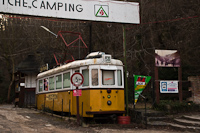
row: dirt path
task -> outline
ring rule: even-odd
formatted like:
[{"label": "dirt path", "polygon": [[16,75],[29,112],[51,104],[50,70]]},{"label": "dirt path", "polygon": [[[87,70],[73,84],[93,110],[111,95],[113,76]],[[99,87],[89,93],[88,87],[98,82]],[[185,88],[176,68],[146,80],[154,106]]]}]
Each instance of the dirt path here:
[{"label": "dirt path", "polygon": [[45,114],[35,111],[31,109],[23,108],[14,108],[14,105],[0,105],[0,132],[2,133],[6,132],[17,133],[36,133],[34,132],[43,133],[56,133],[54,132],[63,133],[79,133],[83,132],[94,133],[168,133],[173,131],[157,130],[150,130],[138,129],[137,127],[129,129],[123,128],[117,128],[97,127],[85,127],[78,126],[76,125],[76,121],[70,121],[62,119]]},{"label": "dirt path", "polygon": [[62,125],[58,125],[59,122],[62,123],[62,120],[60,120],[57,118],[40,113],[36,111],[24,108],[12,108],[15,106],[11,105],[1,105],[0,108],[0,132],[4,132],[23,133],[30,133],[34,132],[49,133],[53,132],[66,133],[66,132],[73,133],[77,133],[80,131],[71,130],[66,128],[61,124]]}]

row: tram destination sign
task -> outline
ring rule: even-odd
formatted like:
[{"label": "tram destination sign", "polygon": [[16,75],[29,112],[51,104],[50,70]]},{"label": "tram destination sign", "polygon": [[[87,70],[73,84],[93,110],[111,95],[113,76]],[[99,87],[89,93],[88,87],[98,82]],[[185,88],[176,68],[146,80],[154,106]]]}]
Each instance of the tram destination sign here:
[{"label": "tram destination sign", "polygon": [[62,18],[71,19],[84,20],[99,21],[110,22],[125,23],[138,24],[140,23],[139,12],[139,3],[133,2],[116,1],[106,0],[0,0],[0,13],[18,14],[23,15],[39,16],[44,17]]}]

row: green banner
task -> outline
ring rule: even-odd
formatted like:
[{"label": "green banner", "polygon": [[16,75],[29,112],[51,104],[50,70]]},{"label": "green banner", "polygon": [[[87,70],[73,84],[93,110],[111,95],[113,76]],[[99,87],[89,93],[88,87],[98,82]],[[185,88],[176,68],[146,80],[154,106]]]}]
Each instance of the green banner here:
[{"label": "green banner", "polygon": [[152,76],[144,76],[138,75],[134,75],[134,83],[135,95],[134,93],[135,97],[135,103],[136,105],[139,95],[140,94],[141,94],[148,83],[150,81],[151,77]]}]

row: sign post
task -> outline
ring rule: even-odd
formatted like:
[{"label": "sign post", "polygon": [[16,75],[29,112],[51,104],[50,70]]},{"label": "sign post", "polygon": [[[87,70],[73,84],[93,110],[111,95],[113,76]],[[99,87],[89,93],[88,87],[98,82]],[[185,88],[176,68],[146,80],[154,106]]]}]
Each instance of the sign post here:
[{"label": "sign post", "polygon": [[82,85],[84,81],[83,75],[80,73],[75,73],[71,76],[71,80],[72,86],[73,84],[76,88],[77,89],[73,91],[73,95],[76,96],[77,110],[77,124],[80,125],[80,121],[79,108],[79,96],[81,96],[81,90],[78,90],[78,87]]},{"label": "sign post", "polygon": [[[179,101],[182,102],[182,77],[181,60],[179,51],[175,50],[155,50],[155,77],[156,95],[156,103],[159,104],[160,100],[160,93],[178,93],[179,95]],[[159,87],[158,71],[158,67],[178,67],[178,81],[160,81],[160,90]]]}]

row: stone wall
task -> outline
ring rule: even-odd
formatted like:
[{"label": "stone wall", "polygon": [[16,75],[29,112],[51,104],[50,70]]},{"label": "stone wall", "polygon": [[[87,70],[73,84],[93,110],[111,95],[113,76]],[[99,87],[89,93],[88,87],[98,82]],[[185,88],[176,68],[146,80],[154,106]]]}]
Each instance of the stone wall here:
[{"label": "stone wall", "polygon": [[189,91],[193,92],[192,93],[192,97],[187,100],[192,101],[197,104],[200,104],[200,76],[190,76],[189,78],[188,76],[188,81],[190,81],[191,85],[191,87],[189,87]]}]

